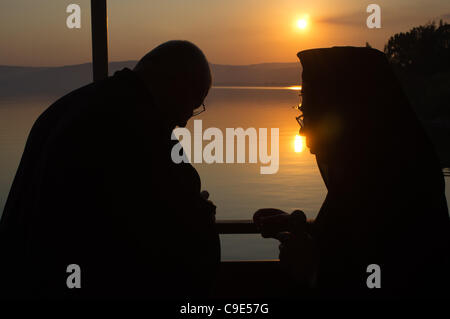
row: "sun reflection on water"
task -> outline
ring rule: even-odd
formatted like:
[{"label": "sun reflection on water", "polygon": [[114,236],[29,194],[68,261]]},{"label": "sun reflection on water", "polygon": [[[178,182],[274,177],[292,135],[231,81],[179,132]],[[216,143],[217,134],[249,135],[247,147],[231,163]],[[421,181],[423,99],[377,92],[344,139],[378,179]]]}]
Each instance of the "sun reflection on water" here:
[{"label": "sun reflection on water", "polygon": [[287,89],[297,91],[301,91],[302,87],[301,85],[296,85],[298,86],[291,86],[287,87]]},{"label": "sun reflection on water", "polygon": [[296,153],[300,153],[300,152],[304,151],[305,147],[305,137],[303,136],[297,135],[295,136],[294,145],[294,150]]}]

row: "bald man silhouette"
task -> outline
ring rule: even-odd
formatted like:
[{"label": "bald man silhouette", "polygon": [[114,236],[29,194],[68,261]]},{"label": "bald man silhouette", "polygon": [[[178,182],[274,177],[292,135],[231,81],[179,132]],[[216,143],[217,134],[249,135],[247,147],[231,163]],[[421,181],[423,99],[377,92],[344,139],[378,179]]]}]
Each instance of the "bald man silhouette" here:
[{"label": "bald man silhouette", "polygon": [[[170,140],[172,131],[176,126],[184,126],[197,107],[201,106],[211,86],[211,76],[208,62],[200,49],[188,41],[169,41],[155,48],[142,58],[133,70],[125,68],[105,80],[87,85],[68,94],[57,101],[41,114],[30,132],[23,155],[8,198],[0,225],[0,242],[3,262],[0,267],[0,290],[4,298],[177,298],[208,296],[220,258],[219,238],[215,230],[215,207],[201,192],[200,178],[195,169],[188,163],[173,164],[170,155],[175,141]],[[82,288],[68,288],[67,281],[72,272],[67,270],[72,263],[80,266],[79,281]]]}]

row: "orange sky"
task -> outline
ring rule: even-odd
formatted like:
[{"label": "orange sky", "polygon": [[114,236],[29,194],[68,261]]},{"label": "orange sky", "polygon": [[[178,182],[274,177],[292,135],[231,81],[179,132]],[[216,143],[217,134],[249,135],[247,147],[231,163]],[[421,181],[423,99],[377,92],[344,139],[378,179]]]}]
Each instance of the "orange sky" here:
[{"label": "orange sky", "polygon": [[[450,0],[386,0],[374,2],[380,5],[382,10],[382,29],[367,29],[365,22],[367,17],[366,6],[372,2],[357,0],[317,0],[311,1],[289,0],[188,0],[108,0],[109,31],[109,53],[111,61],[137,59],[159,43],[172,39],[185,39],[193,42],[203,49],[210,62],[224,64],[249,64],[267,62],[294,62],[298,51],[311,48],[338,45],[365,45],[366,40],[377,49],[382,49],[389,36],[397,32],[406,31],[411,27],[444,17],[450,18]],[[0,65],[62,65],[89,62],[91,58],[90,17],[90,0],[69,1],[39,0],[32,1],[18,0],[2,0],[0,7]],[[69,3],[78,3],[82,9],[82,29],[67,29],[65,22],[67,17],[66,8]],[[295,27],[296,20],[305,14],[309,15],[309,25],[304,31]]]}]

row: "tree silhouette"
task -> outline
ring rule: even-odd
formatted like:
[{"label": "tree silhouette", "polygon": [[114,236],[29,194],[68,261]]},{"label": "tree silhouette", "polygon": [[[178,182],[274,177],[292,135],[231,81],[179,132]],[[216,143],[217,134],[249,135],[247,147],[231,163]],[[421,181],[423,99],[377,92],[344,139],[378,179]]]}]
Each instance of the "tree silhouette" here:
[{"label": "tree silhouette", "polygon": [[450,167],[450,150],[448,146],[450,141],[450,24],[445,23],[441,20],[438,27],[435,22],[416,27],[405,33],[400,33],[393,35],[385,46],[384,51],[399,77],[415,111],[434,144],[441,162],[442,167]]},{"label": "tree silhouette", "polygon": [[433,74],[450,70],[450,24],[445,23],[441,20],[437,27],[435,21],[423,26],[416,27],[405,33],[398,33],[391,37],[385,46],[384,51],[391,63],[396,67],[404,71],[425,75]]}]

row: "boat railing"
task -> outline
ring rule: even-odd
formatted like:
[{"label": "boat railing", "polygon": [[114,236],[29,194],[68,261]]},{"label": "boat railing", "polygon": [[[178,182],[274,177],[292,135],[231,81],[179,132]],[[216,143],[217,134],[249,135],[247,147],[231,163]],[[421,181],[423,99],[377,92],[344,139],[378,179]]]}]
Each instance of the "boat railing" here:
[{"label": "boat railing", "polygon": [[255,234],[259,233],[259,232],[256,227],[252,220],[218,220],[216,223],[216,229],[218,230],[219,234]]},{"label": "boat railing", "polygon": [[[220,267],[215,288],[214,295],[219,298],[276,298],[280,296],[280,292],[289,292],[289,279],[286,273],[281,270],[279,260],[277,259],[266,260],[222,261]],[[252,220],[218,220],[216,223],[216,228],[219,234],[223,235],[234,234],[258,234],[259,232]]]}]

